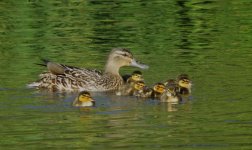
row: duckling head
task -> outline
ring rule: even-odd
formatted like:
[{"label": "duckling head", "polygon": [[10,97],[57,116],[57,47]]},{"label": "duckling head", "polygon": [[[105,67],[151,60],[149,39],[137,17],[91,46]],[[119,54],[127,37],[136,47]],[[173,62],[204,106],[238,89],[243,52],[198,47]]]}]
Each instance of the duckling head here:
[{"label": "duckling head", "polygon": [[127,66],[132,66],[137,67],[143,69],[148,69],[148,66],[137,61],[135,59],[130,51],[130,50],[123,48],[114,48],[110,53],[108,58],[107,63],[105,67],[105,72],[108,72],[114,74],[119,74],[119,71],[120,67]]},{"label": "duckling head", "polygon": [[171,86],[172,84],[172,86],[178,84],[175,82],[177,81],[173,79],[169,79],[163,83],[165,84],[163,85],[167,86]]},{"label": "duckling head", "polygon": [[92,98],[90,93],[86,91],[81,91],[83,92],[80,92],[78,96],[75,100],[73,105],[76,106],[84,106],[82,107],[89,106],[94,106],[95,104],[95,100]]},{"label": "duckling head", "polygon": [[165,92],[165,85],[162,83],[156,83],[153,88],[154,91],[161,94]]},{"label": "duckling head", "polygon": [[140,71],[134,71],[131,76],[132,80],[135,81],[143,81],[142,72]]},{"label": "duckling head", "polygon": [[143,90],[144,86],[145,88],[145,83],[142,81],[137,81],[134,85],[134,89],[139,90],[137,91]]},{"label": "duckling head", "polygon": [[189,89],[191,88],[192,84],[190,80],[188,75],[186,74],[180,74],[177,79],[178,83],[179,86],[184,88]]},{"label": "duckling head", "polygon": [[181,78],[180,80],[179,78],[178,84],[179,86],[184,88],[189,89],[191,88],[192,84],[190,80],[186,78]]}]

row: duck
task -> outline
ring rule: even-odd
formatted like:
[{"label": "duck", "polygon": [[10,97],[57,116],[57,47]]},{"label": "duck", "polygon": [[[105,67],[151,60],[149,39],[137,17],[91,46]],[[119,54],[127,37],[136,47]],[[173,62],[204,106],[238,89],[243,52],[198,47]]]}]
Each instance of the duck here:
[{"label": "duck", "polygon": [[129,94],[130,92],[131,91],[133,91],[135,87],[134,87],[136,82],[141,81],[143,81],[142,75],[141,71],[138,70],[134,71],[131,75],[127,74],[122,76],[122,77],[124,81],[123,87],[122,85],[121,87],[116,94],[118,95],[132,95],[132,93],[132,92],[131,93],[131,94]]},{"label": "duck", "polygon": [[153,93],[153,89],[147,86],[144,86],[141,91],[140,89],[135,95],[136,96],[139,98],[151,98],[151,97]]},{"label": "duck", "polygon": [[87,91],[81,91],[75,99],[72,105],[76,107],[86,107],[95,106],[95,101],[91,96],[91,94]]},{"label": "duck", "polygon": [[170,86],[166,86],[166,88],[165,93],[164,91],[160,97],[160,101],[163,102],[173,103],[177,103],[181,101],[182,101],[182,99],[180,95],[177,91],[177,86],[175,85],[168,85]]},{"label": "duck", "polygon": [[152,95],[151,97],[154,99],[160,99],[160,97],[165,91],[165,85],[163,83],[159,82],[155,84],[154,83]]},{"label": "duck", "polygon": [[130,75],[127,74],[122,76],[123,79],[125,83],[127,83],[132,84],[133,82],[140,81],[144,81],[142,74],[142,72],[138,70],[134,70],[136,71],[132,71],[134,72]]},{"label": "duck", "polygon": [[116,91],[123,84],[123,80],[119,72],[120,67],[129,66],[137,67],[141,69],[148,69],[148,65],[146,65],[137,61],[136,60],[130,50],[125,48],[115,48],[111,50],[108,56],[104,71],[100,71],[95,69],[90,69],[75,67],[53,62],[47,60],[43,60],[43,64],[39,64],[47,67],[48,71],[44,72],[39,75],[40,79],[28,85],[28,87],[40,89],[47,89],[51,91],[84,91],[97,92]]},{"label": "duck", "polygon": [[191,94],[191,90],[192,84],[191,80],[190,80],[188,75],[186,74],[180,74],[177,78],[178,88],[178,92],[183,95],[186,95]]},{"label": "duck", "polygon": [[177,84],[177,83],[175,79],[169,79],[165,81],[164,84],[166,86],[172,86],[172,85],[176,86]]},{"label": "duck", "polygon": [[142,93],[145,86],[145,85],[144,81],[136,81],[133,86],[132,90],[132,94],[130,95],[137,96],[138,96]]}]

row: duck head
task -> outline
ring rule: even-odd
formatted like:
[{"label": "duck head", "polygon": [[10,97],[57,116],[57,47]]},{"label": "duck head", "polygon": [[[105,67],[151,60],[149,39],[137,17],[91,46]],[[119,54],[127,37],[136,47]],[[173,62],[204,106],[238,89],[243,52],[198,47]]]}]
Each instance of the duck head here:
[{"label": "duck head", "polygon": [[123,48],[114,48],[110,53],[108,57],[108,59],[105,68],[105,72],[114,74],[119,75],[119,71],[120,67],[126,66],[130,66],[137,67],[143,69],[148,69],[148,66],[137,61],[136,60],[133,56],[133,55],[130,51],[130,50]]}]

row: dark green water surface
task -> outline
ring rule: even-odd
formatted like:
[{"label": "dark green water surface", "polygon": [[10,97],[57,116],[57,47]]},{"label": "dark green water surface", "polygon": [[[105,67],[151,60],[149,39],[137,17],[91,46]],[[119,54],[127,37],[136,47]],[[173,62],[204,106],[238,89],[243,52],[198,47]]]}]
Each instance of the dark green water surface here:
[{"label": "dark green water surface", "polygon": [[[252,145],[252,45],[252,1],[246,0],[139,0],[132,1],[124,0],[56,0],[52,1],[40,0],[2,0],[0,4],[0,119],[0,149],[131,149],[222,149],[231,150],[243,149],[252,150]],[[106,57],[112,47],[125,47],[131,49],[136,58],[149,65],[150,69],[142,72],[148,85],[176,77],[180,72],[189,74],[193,82],[192,94],[189,100],[172,108],[167,104],[152,100],[142,101],[132,97],[123,97],[100,93],[94,95],[97,104],[96,108],[84,109],[73,108],[71,104],[76,94],[65,94],[41,92],[26,88],[26,84],[38,79],[38,75],[45,69],[34,64],[40,62],[40,58],[47,58],[54,61],[74,66],[100,69],[102,70],[106,60]],[[136,69],[127,67],[120,70],[121,74],[130,73]]]}]

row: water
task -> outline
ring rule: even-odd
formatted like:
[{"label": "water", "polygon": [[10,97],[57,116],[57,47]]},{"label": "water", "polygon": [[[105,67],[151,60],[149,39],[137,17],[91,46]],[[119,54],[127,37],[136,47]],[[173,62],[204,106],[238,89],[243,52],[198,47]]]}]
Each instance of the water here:
[{"label": "water", "polygon": [[[36,0],[18,1],[10,0],[0,2],[1,15],[0,36],[0,117],[1,121],[0,144],[0,149],[43,149],[47,148],[80,149],[229,149],[252,149],[252,113],[251,109],[252,65],[252,33],[251,29],[252,25],[252,2],[245,0],[202,1],[196,0],[189,1],[181,0],[167,1],[163,0],[153,1],[135,1],[129,2],[125,0],[115,1],[52,1],[48,2]],[[174,107],[157,101],[142,101],[132,97],[121,97],[100,93],[93,95],[97,102],[97,107],[89,109],[74,109],[71,104],[76,94],[65,94],[41,92],[25,87],[27,83],[37,80],[37,75],[45,69],[34,64],[40,62],[40,58],[47,58],[54,61],[81,67],[103,69],[107,54],[114,47],[125,47],[130,48],[136,57],[150,66],[149,70],[143,71],[144,77],[148,85],[171,78],[175,78],[179,73],[186,73],[190,75],[193,82],[192,96],[189,101]],[[122,68],[121,74],[132,72],[135,68]]]}]

